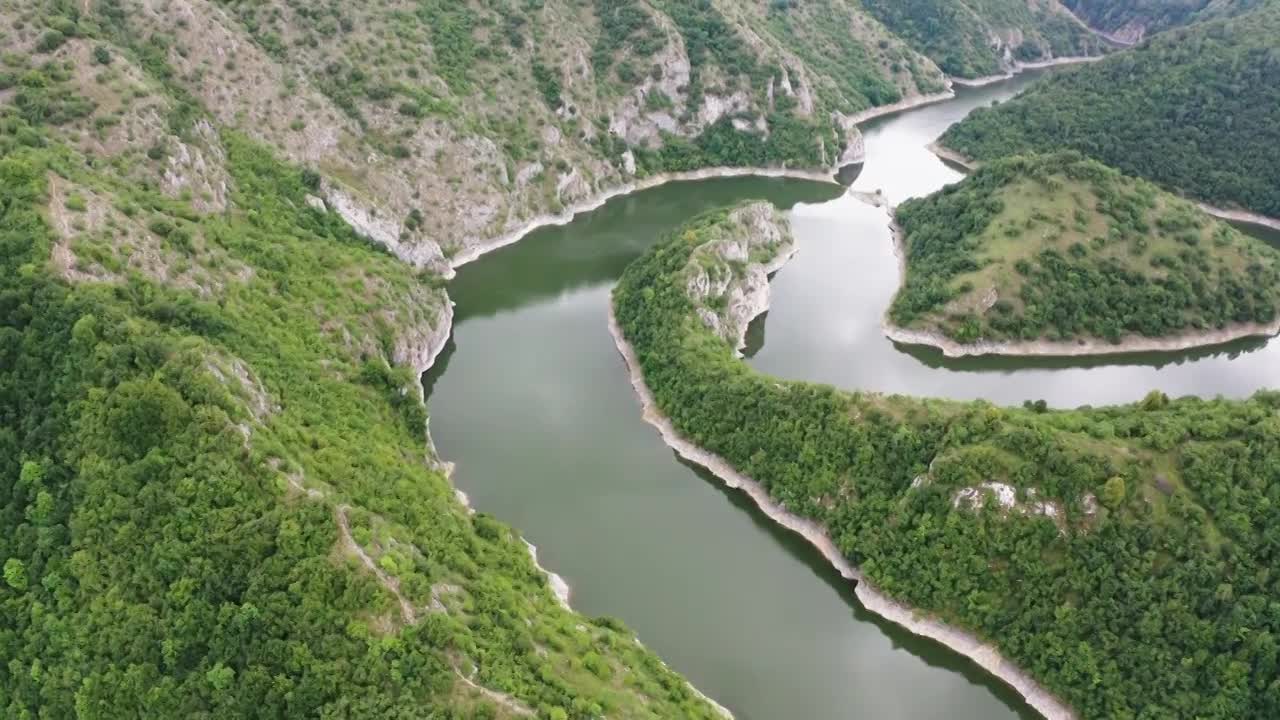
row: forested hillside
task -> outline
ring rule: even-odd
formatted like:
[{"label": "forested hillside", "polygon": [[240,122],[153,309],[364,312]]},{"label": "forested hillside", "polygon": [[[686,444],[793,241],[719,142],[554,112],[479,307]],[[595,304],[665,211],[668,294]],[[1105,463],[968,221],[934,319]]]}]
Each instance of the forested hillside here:
[{"label": "forested hillside", "polygon": [[737,358],[731,345],[707,326],[690,296],[689,272],[734,273],[733,262],[708,267],[701,246],[724,241],[728,210],[693,220],[630,266],[614,292],[614,312],[658,404],[682,435],[761,483],[784,509],[816,521],[850,560],[887,593],[988,639],[1086,718],[1180,718],[1262,720],[1279,715],[1280,581],[1275,571],[1280,534],[1280,395],[1264,392],[1247,401],[1171,400],[1156,392],[1137,405],[1062,412],[845,392],[826,386],[786,381],[756,373]]},{"label": "forested hillside", "polygon": [[1055,58],[1095,55],[1102,51],[1101,41],[1056,0],[890,0],[865,0],[866,7],[892,31],[910,41],[915,48],[935,61],[947,74],[960,78],[980,78],[1009,72],[1016,64],[1043,61]]},{"label": "forested hillside", "polygon": [[[896,5],[838,0],[745,3],[734,0],[262,0],[0,0],[0,669],[0,715],[6,718],[218,717],[651,719],[719,717],[719,712],[612,618],[585,618],[559,603],[516,530],[463,506],[427,436],[419,375],[446,341],[453,312],[443,286],[455,260],[540,218],[661,173],[725,166],[824,170],[860,156],[859,114],[948,89],[941,63],[967,77],[1006,70],[1011,62],[1095,51],[1095,41],[1053,4],[996,0]],[[665,280],[698,227],[628,272],[618,305],[668,408],[689,406],[681,427],[772,483],[777,496],[840,532],[843,545],[887,590],[987,635],[1093,717],[1274,717],[1279,711],[1274,563],[1276,398],[1266,394],[1248,403],[1148,402],[1143,408],[1048,414],[860,396],[762,380],[687,321],[687,302]],[[1274,124],[1258,104],[1275,97],[1274,13],[1225,33],[1221,25],[1137,52],[1102,79],[1147,75],[1183,93],[1148,114],[1104,103],[1086,116],[1118,127],[1104,147],[1138,149],[1172,187],[1201,187],[1255,209],[1275,206]],[[1063,509],[1056,519],[955,507],[951,492],[986,480],[1012,483]],[[1034,133],[977,134],[998,155]],[[1034,95],[1068,96],[1078,88],[1067,78]],[[1159,70],[1158,59],[1185,60],[1190,70]],[[1247,153],[1224,140],[1223,127],[1249,143]]]},{"label": "forested hillside", "polygon": [[5,53],[0,123],[0,658],[0,715],[6,718],[239,717],[629,718],[714,717],[718,714],[616,621],[586,619],[560,606],[517,532],[460,504],[426,440],[418,374],[447,338],[451,311],[438,276],[422,274],[361,237],[314,195],[322,181],[315,171],[285,164],[268,148],[207,116],[154,44],[128,45],[92,21],[61,15],[6,19],[5,32],[43,22],[32,53]]},{"label": "forested hillside", "polygon": [[896,211],[906,264],[905,282],[891,305],[890,318],[899,326],[937,332],[960,343],[993,340],[1068,342],[1085,338],[1103,338],[1115,344],[1130,336],[1153,338],[1274,323],[1280,304],[1280,251],[1206,215],[1191,204],[1075,153],[1007,158],[985,165],[974,174],[932,196],[903,203]]},{"label": "forested hillside", "polygon": [[1076,150],[1128,173],[1142,176],[1179,193],[1222,207],[1236,207],[1269,216],[1280,216],[1280,81],[1280,56],[1275,38],[1280,37],[1280,3],[1270,1],[1266,6],[1234,19],[1221,20],[1163,33],[1142,46],[1089,66],[1057,74],[1015,99],[994,108],[977,111],[944,133],[940,144],[980,161],[1029,151]]},{"label": "forested hillside", "polygon": [[1092,27],[1118,42],[1129,44],[1140,42],[1146,37],[1158,32],[1198,22],[1235,15],[1261,5],[1265,0],[1063,0],[1063,4]]}]

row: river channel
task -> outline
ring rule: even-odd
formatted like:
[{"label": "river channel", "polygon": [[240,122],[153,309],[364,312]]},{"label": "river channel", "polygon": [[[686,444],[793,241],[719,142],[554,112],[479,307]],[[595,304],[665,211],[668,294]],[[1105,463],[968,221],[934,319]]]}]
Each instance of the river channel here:
[{"label": "river channel", "polygon": [[[610,289],[623,269],[662,234],[704,210],[747,198],[766,199],[789,211],[801,252],[774,280],[773,309],[751,326],[748,362],[768,373],[859,389],[1015,403],[1038,398],[1059,406],[1131,401],[1156,388],[1175,394],[1244,396],[1260,387],[1280,385],[1280,343],[1249,341],[1195,353],[1049,361],[990,359],[946,361],[936,351],[896,346],[883,337],[879,324],[899,277],[884,213],[833,186],[785,180],[733,179],[671,185],[615,200],[561,228],[548,228],[462,268],[449,288],[457,310],[453,339],[426,379],[432,436],[442,457],[458,464],[454,480],[478,508],[511,524],[539,548],[539,559],[569,582],[575,610],[620,618],[669,664],[743,720],[990,720],[1037,717],[1014,692],[950,651],[878,619],[860,608],[849,586],[806,542],[773,524],[743,497],[678,460],[645,422],[605,323]],[[868,157],[854,189],[880,190],[893,202],[927,194],[961,177],[927,150],[928,143],[974,108],[1013,95],[1037,78],[1031,73],[996,86],[960,91],[958,98],[866,124]]]}]

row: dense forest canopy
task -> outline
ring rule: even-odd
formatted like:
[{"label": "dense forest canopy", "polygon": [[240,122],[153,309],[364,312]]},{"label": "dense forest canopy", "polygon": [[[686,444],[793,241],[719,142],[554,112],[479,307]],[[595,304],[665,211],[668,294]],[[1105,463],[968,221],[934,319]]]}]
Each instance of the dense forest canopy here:
[{"label": "dense forest canopy", "polygon": [[700,246],[723,239],[728,210],[694,219],[630,266],[614,292],[614,310],[660,408],[687,439],[727,459],[737,469],[761,482],[784,508],[823,524],[838,546],[873,582],[892,595],[993,641],[1007,655],[1087,718],[1187,718],[1239,720],[1274,718],[1280,711],[1280,578],[1275,571],[1280,534],[1280,395],[1264,392],[1247,401],[1169,399],[1156,392],[1134,406],[1057,411],[843,392],[827,386],[779,380],[753,371],[698,317],[685,280],[690,262],[705,262]]},{"label": "dense forest canopy", "polygon": [[1046,156],[1016,156],[989,163],[962,181],[928,197],[903,203],[895,212],[904,237],[906,278],[890,309],[890,318],[900,326],[935,330],[963,344],[981,340],[1058,341],[1101,337],[1116,343],[1126,336],[1159,337],[1249,323],[1273,323],[1280,307],[1280,251],[1208,216],[1190,203],[1070,151]]},{"label": "dense forest canopy", "polygon": [[1273,2],[1235,19],[1214,21],[1164,33],[1133,50],[1118,53],[1102,62],[1056,74],[1008,103],[978,111],[946,131],[940,143],[979,161],[1006,155],[1071,148],[1130,174],[1144,177],[1175,191],[1218,206],[1237,207],[1270,216],[1280,216],[1280,81],[1280,50],[1275,39],[1280,36],[1280,3]]}]

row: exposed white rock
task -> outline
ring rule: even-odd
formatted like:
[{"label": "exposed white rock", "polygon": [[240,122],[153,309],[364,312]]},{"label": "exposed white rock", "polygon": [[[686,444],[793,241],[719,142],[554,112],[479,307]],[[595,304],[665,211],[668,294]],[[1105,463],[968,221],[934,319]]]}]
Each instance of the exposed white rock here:
[{"label": "exposed white rock", "polygon": [[537,550],[535,545],[522,538],[528,550],[531,560],[538,569],[546,575],[550,588],[562,607],[568,610],[572,609],[569,603],[570,599],[570,588],[566,581],[559,575],[544,568],[538,561]]},{"label": "exposed white rock", "polygon": [[750,110],[751,103],[749,95],[744,91],[738,91],[728,96],[719,96],[711,94],[704,95],[703,104],[698,113],[698,120],[703,127],[707,127],[713,124],[726,115]]},{"label": "exposed white rock", "polygon": [[533,179],[543,173],[545,169],[541,162],[536,161],[526,165],[517,171],[515,183],[518,188],[524,187],[531,183]]},{"label": "exposed white rock", "polygon": [[589,195],[593,189],[575,166],[570,172],[558,178],[556,190],[558,199],[563,203],[571,203]]},{"label": "exposed white rock", "polygon": [[1060,523],[1064,515],[1062,506],[1056,501],[1040,499],[1038,490],[1031,488],[1026,490],[1026,501],[1019,501],[1016,487],[1008,484],[994,481],[985,481],[976,486],[962,488],[953,495],[953,507],[980,510],[993,500],[1002,511],[1025,515],[1042,515]]},{"label": "exposed white rock", "polygon": [[170,196],[177,196],[185,191],[190,192],[192,206],[203,213],[226,210],[229,178],[225,170],[226,158],[217,132],[207,120],[199,120],[192,128],[193,143],[188,143],[174,137],[161,181],[161,191]]},{"label": "exposed white rock", "polygon": [[324,188],[325,199],[328,205],[359,233],[369,239],[390,247],[398,246],[398,237],[401,228],[399,224],[388,219],[376,217],[370,210],[339,188],[326,184]]},{"label": "exposed white rock", "polygon": [[[751,321],[768,309],[770,300],[769,275],[784,266],[797,250],[787,221],[771,204],[761,202],[740,207],[731,212],[728,218],[733,227],[728,237],[709,244],[697,252],[688,270],[687,292],[698,306],[698,314],[711,330],[722,337],[740,352],[745,345],[745,335]],[[749,262],[753,251],[771,251],[770,259],[762,264]],[[713,311],[706,303],[715,297],[723,310]]]},{"label": "exposed white rock", "polygon": [[780,168],[710,168],[700,170],[652,175],[606,190],[574,204],[557,214],[544,214],[527,220],[520,226],[504,234],[481,243],[469,244],[450,260],[454,269],[473,261],[487,253],[517,242],[531,232],[543,227],[568,224],[576,215],[600,208],[612,199],[674,182],[678,182],[733,177],[782,177],[831,184],[835,184],[834,173]]},{"label": "exposed white rock", "polygon": [[[451,333],[453,314],[453,306],[446,296],[434,319],[411,325],[401,324],[397,329],[392,359],[395,364],[410,367],[415,371],[415,376],[419,377],[429,369],[445,346]],[[420,398],[422,397],[422,388],[420,383],[414,383]]]}]

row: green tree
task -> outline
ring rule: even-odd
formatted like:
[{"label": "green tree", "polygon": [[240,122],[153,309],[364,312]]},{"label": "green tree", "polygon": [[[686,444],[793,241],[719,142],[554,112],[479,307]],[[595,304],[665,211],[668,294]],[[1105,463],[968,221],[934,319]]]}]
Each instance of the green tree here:
[{"label": "green tree", "polygon": [[1105,506],[1111,509],[1116,509],[1122,506],[1127,496],[1127,489],[1125,480],[1121,477],[1117,476],[1113,476],[1107,480],[1103,488],[1101,500]]},{"label": "green tree", "polygon": [[3,570],[6,583],[15,590],[22,592],[26,590],[28,586],[28,579],[25,566],[23,562],[16,558],[10,558],[5,562]]}]

